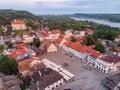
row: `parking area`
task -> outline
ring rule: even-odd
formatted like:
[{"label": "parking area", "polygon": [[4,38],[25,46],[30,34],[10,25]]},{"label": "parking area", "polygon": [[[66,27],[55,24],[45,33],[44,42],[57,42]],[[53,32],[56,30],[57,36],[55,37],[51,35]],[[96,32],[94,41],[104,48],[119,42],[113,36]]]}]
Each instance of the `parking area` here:
[{"label": "parking area", "polygon": [[106,90],[103,86],[102,88],[101,81],[101,80],[105,78],[106,75],[98,70],[90,69],[89,67],[87,68],[82,67],[86,64],[84,62],[73,56],[66,55],[65,52],[60,49],[57,50],[59,51],[55,53],[45,54],[40,56],[40,59],[46,58],[51,61],[62,66],[62,67],[66,69],[72,73],[75,74],[75,80],[71,82],[67,83],[66,83],[61,87],[58,89],[56,90],[61,90],[69,88],[71,88],[71,90]]}]

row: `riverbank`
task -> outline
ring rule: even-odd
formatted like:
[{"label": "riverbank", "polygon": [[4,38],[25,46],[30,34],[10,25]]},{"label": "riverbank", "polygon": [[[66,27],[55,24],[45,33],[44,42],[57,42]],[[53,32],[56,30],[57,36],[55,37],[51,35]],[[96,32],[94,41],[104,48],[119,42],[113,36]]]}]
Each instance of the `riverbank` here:
[{"label": "riverbank", "polygon": [[120,28],[120,23],[112,22],[105,20],[98,19],[88,18],[82,18],[70,17],[72,18],[78,21],[78,20],[85,21],[90,21],[100,24],[108,25],[112,27],[115,27]]}]

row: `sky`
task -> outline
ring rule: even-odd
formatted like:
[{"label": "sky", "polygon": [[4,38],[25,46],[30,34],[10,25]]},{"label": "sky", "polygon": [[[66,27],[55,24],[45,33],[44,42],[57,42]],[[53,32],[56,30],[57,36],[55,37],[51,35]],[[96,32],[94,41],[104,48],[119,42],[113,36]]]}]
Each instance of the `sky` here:
[{"label": "sky", "polygon": [[1,0],[0,3],[0,9],[7,9],[22,10],[26,10],[38,15],[51,14],[57,14],[55,15],[61,14],[65,14],[82,13],[119,13],[120,15],[120,0]]}]

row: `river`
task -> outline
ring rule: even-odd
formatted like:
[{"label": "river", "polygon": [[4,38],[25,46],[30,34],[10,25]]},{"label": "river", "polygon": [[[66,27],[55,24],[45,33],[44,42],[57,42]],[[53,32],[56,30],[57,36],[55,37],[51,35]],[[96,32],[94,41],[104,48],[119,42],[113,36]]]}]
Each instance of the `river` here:
[{"label": "river", "polygon": [[100,24],[108,25],[112,27],[115,27],[120,28],[120,23],[112,22],[105,20],[98,19],[86,18],[80,18],[70,17],[76,20],[86,21],[90,21]]}]

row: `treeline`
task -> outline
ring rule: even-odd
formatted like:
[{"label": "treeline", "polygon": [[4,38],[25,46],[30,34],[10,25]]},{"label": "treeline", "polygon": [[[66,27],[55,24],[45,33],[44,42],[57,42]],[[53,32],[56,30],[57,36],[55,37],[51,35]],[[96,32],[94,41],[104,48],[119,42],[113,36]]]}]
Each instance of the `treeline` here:
[{"label": "treeline", "polygon": [[107,25],[99,24],[93,22],[85,21],[77,21],[71,18],[60,16],[44,16],[44,18],[48,24],[46,25],[48,26],[50,30],[55,29],[59,29],[63,31],[68,30],[66,29],[71,29],[79,31],[80,30],[85,30],[87,28],[94,30],[94,34],[95,34],[97,38],[103,39],[114,40],[115,37],[120,34],[120,29],[118,28],[111,27]]},{"label": "treeline", "polygon": [[98,19],[102,19],[107,20],[113,22],[120,22],[120,14],[85,14],[77,13],[73,15],[70,16],[79,17],[92,18]]},{"label": "treeline", "polygon": [[0,10],[0,24],[4,25],[9,24],[10,24],[11,21],[15,19],[19,19],[32,20],[37,20],[37,17],[33,14],[27,11],[21,11],[15,10],[9,9],[11,10]]}]

